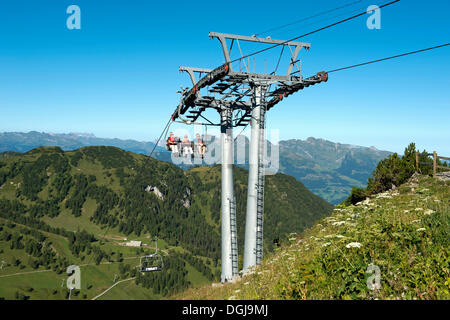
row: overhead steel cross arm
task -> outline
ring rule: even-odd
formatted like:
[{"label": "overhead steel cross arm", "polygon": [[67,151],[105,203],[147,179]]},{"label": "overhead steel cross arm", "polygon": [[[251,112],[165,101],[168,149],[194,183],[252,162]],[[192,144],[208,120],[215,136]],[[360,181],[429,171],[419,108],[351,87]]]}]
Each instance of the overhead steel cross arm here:
[{"label": "overhead steel cross arm", "polygon": [[[208,74],[213,70],[211,69],[198,68],[192,67],[188,67],[180,66],[179,69],[180,72],[187,72],[191,79],[193,85],[194,87],[197,83],[196,76],[195,78],[195,73],[199,73],[201,76],[201,73],[205,73]],[[195,93],[197,97],[197,98],[201,98],[201,95],[199,90],[198,89]]]},{"label": "overhead steel cross arm", "polygon": [[197,83],[195,75],[195,73],[205,73],[207,74],[211,72],[213,70],[211,69],[200,68],[190,67],[180,66],[179,69],[180,72],[184,72],[183,71],[188,73],[191,79],[193,85],[195,85]]},{"label": "overhead steel cross arm", "polygon": [[[297,61],[297,57],[301,49],[301,48],[310,49],[311,45],[310,43],[306,43],[293,41],[287,41],[283,40],[273,39],[269,37],[265,38],[261,38],[254,36],[248,36],[229,34],[224,33],[210,32],[209,37],[210,39],[217,38],[221,43],[225,59],[227,63],[231,62],[229,51],[227,46],[226,39],[239,40],[243,41],[263,43],[267,44],[292,46],[296,48],[293,50],[292,55],[286,75],[289,76],[291,73],[294,65]],[[230,65],[230,71],[232,71],[231,63]]]},{"label": "overhead steel cross arm", "polygon": [[283,98],[288,96],[311,85],[315,85],[315,84],[328,81],[328,75],[325,71],[321,71],[315,75],[304,79],[303,83],[294,83],[285,85],[272,92],[271,94],[273,98],[267,102],[267,110],[269,110],[275,105],[280,102]]},{"label": "overhead steel cross arm", "polygon": [[267,38],[261,38],[254,36],[247,36],[230,34],[224,33],[210,32],[209,35],[210,39],[217,38],[220,40],[220,38],[229,39],[239,40],[244,41],[257,42],[269,44],[287,45],[305,47],[306,49],[310,49],[311,44],[310,43],[306,43],[293,41],[289,41],[287,42],[284,40],[273,39],[269,37]]},{"label": "overhead steel cross arm", "polygon": [[[189,107],[193,107],[195,105],[195,101],[198,95],[199,90],[220,80],[226,76],[229,71],[229,67],[227,63],[226,63],[212,70],[199,80],[197,82],[191,75],[191,80],[196,81],[192,88],[184,92],[179,105],[175,111],[172,116],[172,120],[174,120],[187,111]],[[191,74],[193,75],[194,72],[200,72],[198,70],[206,70],[208,69],[191,68]],[[183,68],[188,68],[187,66]]]}]

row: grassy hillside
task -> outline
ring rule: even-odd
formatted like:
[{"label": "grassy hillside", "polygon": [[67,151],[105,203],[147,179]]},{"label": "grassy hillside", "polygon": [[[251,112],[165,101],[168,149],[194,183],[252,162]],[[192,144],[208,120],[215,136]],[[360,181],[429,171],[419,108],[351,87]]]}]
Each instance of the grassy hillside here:
[{"label": "grassy hillside", "polygon": [[[450,181],[442,181],[426,176],[413,176],[408,182],[397,189],[378,194],[355,205],[337,207],[330,216],[320,220],[314,226],[298,236],[292,236],[290,243],[265,258],[262,264],[251,274],[242,278],[239,282],[218,287],[207,286],[200,289],[188,291],[176,297],[186,299],[446,299],[450,299],[449,231],[450,215]],[[371,268],[380,270],[380,288],[375,290],[368,289],[367,281],[374,284],[375,275]]]},{"label": "grassy hillside", "polygon": [[[218,278],[220,271],[220,167],[196,168],[185,171],[171,164],[111,147],[88,147],[66,152],[56,147],[42,147],[23,154],[8,153],[0,156],[0,283],[0,296],[9,299],[59,299],[67,297],[68,292],[63,283],[66,267],[71,264],[80,265],[82,274],[82,290],[74,292],[73,299],[90,299],[100,294],[118,281],[123,280],[99,298],[155,298],[167,297],[190,286],[199,286]],[[271,251],[274,242],[291,232],[299,232],[331,212],[332,206],[310,192],[300,183],[291,177],[279,174],[267,178],[265,224],[265,251]],[[158,247],[163,249],[165,268],[164,272],[142,275],[136,271],[139,256],[153,252],[153,239],[156,235],[159,239]],[[247,173],[244,169],[235,168],[236,192],[239,228],[239,247],[243,247]],[[124,247],[125,240],[140,240],[144,245],[140,248]]]}]

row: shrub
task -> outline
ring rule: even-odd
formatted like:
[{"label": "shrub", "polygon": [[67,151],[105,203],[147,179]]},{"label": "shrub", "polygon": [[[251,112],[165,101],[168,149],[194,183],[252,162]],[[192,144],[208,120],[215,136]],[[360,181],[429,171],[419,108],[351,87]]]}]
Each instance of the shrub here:
[{"label": "shrub", "polygon": [[375,171],[373,172],[372,177],[369,178],[368,183],[367,190],[369,194],[374,194],[378,193],[383,192],[390,189],[394,186],[398,186],[402,184],[408,180],[412,175],[415,171],[414,165],[404,159],[399,157],[398,154],[395,153],[387,158],[379,162]]},{"label": "shrub", "polygon": [[348,205],[355,204],[366,199],[367,195],[367,191],[365,189],[361,188],[353,187],[350,196],[344,201],[344,205]]},{"label": "shrub", "polygon": [[405,183],[415,172],[415,159],[416,149],[414,143],[410,143],[404,152],[403,156],[400,157],[397,153],[395,153],[380,161],[372,175],[368,180],[368,184],[366,189],[363,189],[354,187],[350,195],[343,203],[345,205],[355,204],[360,201],[364,200],[368,196],[386,191]]}]

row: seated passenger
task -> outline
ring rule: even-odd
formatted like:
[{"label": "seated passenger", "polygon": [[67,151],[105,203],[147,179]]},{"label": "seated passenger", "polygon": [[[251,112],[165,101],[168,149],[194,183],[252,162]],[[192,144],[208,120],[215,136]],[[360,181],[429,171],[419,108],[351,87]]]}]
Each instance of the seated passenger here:
[{"label": "seated passenger", "polygon": [[200,134],[197,133],[196,135],[196,139],[194,139],[194,143],[195,143],[196,150],[203,160],[204,156],[206,150],[206,146],[203,142],[203,139],[201,139]]},{"label": "seated passenger", "polygon": [[182,140],[183,151],[183,155],[186,157],[193,154],[193,152],[190,141],[189,140],[187,135],[185,135],[183,141]]},{"label": "seated passenger", "polygon": [[182,154],[182,150],[181,141],[180,137],[176,136],[175,137],[175,141],[180,154]]},{"label": "seated passenger", "polygon": [[178,156],[178,150],[177,141],[177,137],[174,136],[173,132],[171,132],[169,137],[167,141],[167,147],[173,152],[175,156]]}]

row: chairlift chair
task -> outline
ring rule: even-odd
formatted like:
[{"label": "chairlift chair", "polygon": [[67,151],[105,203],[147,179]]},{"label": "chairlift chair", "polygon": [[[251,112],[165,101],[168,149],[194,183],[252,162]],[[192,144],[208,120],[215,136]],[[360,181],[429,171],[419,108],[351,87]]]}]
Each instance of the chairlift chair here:
[{"label": "chairlift chair", "polygon": [[140,260],[140,272],[144,272],[161,271],[163,268],[163,263],[162,256],[156,253],[148,255],[146,255],[141,257]]},{"label": "chairlift chair", "polygon": [[161,271],[163,269],[164,265],[162,256],[158,253],[157,243],[157,239],[155,239],[155,253],[147,255],[142,256],[140,259],[140,272],[144,273],[145,272]]},{"label": "chairlift chair", "polygon": [[[176,142],[177,150],[179,151],[173,156],[178,157],[183,157],[184,155],[184,150],[185,146],[179,137],[178,136],[178,140]],[[199,151],[198,153],[197,147],[194,142],[194,140],[190,140],[190,147],[192,151],[191,157],[194,158],[201,158],[201,155]],[[203,142],[204,152],[206,153],[208,147],[206,143],[205,144],[205,139],[207,136],[207,125],[204,125],[205,130],[204,131],[205,133],[201,135],[201,139]],[[172,153],[172,149],[171,149],[167,138],[166,141],[166,150]]]}]

